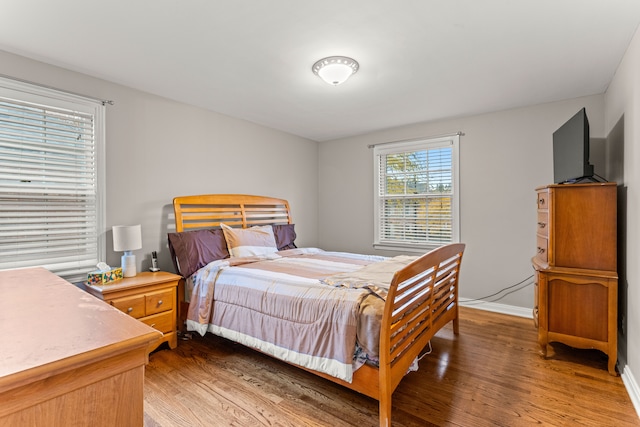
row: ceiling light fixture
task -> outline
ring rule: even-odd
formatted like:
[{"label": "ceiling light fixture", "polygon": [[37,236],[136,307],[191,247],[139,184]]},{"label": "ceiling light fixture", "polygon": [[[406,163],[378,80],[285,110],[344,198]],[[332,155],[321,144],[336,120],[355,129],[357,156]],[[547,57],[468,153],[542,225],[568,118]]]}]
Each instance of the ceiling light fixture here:
[{"label": "ceiling light fixture", "polygon": [[351,58],[342,56],[332,56],[321,59],[314,64],[312,68],[313,73],[318,76],[326,82],[333,85],[338,85],[346,81],[350,76],[358,71],[359,65],[357,61]]}]

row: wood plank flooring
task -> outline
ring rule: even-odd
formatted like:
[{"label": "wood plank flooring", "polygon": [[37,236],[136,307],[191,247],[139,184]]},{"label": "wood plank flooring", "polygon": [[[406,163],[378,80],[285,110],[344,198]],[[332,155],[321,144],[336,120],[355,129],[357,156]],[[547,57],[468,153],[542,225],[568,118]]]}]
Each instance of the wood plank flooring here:
[{"label": "wood plank flooring", "polygon": [[[607,374],[607,357],[598,351],[573,349],[561,344],[554,344],[556,355],[546,361],[539,356],[535,329],[531,320],[462,307],[461,312],[460,334],[455,337],[450,326],[440,331],[432,341],[433,352],[421,359],[419,371],[407,374],[393,395],[392,423],[394,427],[425,426],[603,426],[639,426],[640,422],[620,377]],[[198,426],[272,426],[295,427],[378,426],[378,402],[304,371],[210,334],[204,337],[194,334],[191,340],[179,342],[178,348],[173,351],[163,347],[151,354],[145,377],[145,427]]]}]

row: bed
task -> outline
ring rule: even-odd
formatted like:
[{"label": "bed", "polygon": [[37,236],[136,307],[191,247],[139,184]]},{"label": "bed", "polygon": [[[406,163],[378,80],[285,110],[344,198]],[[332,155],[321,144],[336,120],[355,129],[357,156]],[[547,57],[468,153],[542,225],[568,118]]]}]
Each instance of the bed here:
[{"label": "bed", "polygon": [[[296,248],[295,232],[288,201],[282,199],[242,194],[213,194],[176,197],[173,201],[176,231],[169,234],[169,245],[176,268],[183,277],[187,290],[179,296],[189,301],[186,322],[190,329],[201,333],[212,332],[272,355],[379,401],[379,426],[391,426],[391,396],[403,377],[412,367],[432,337],[445,325],[452,321],[454,334],[458,334],[458,289],[459,271],[465,246],[461,243],[446,245],[418,257],[383,257],[327,252],[313,248]],[[352,366],[341,359],[352,338],[356,347],[347,348],[350,358],[359,350],[361,340],[365,349],[376,347],[377,353]],[[302,316],[324,316],[320,322],[296,319],[292,331],[275,322],[274,317],[286,317],[300,312]],[[263,278],[264,287],[244,277],[255,272]],[[316,297],[316,293],[338,302],[340,309]],[[335,362],[326,354],[327,348],[340,350]],[[375,335],[362,338],[361,330],[375,329]],[[196,232],[205,237],[194,243],[192,239]],[[322,354],[307,354],[308,345]],[[295,343],[282,342],[295,334]],[[254,329],[266,336],[252,337]],[[297,265],[308,269],[298,275]],[[283,306],[281,301],[290,302],[295,308]],[[257,292],[264,293],[250,304]],[[363,307],[370,307],[367,316],[363,312]],[[248,318],[247,326],[238,325]],[[318,271],[321,266],[331,272]]]}]

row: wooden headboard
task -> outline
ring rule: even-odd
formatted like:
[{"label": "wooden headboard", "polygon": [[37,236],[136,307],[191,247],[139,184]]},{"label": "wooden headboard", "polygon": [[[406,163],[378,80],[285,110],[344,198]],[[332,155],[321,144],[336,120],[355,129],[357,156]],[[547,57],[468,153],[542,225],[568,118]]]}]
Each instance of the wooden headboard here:
[{"label": "wooden headboard", "polygon": [[292,223],[290,208],[287,200],[261,196],[237,194],[209,194],[178,197],[174,198],[173,202],[175,218],[176,231],[181,232],[196,229],[216,227],[223,223],[229,226],[247,228],[255,225],[278,224],[285,224]]}]

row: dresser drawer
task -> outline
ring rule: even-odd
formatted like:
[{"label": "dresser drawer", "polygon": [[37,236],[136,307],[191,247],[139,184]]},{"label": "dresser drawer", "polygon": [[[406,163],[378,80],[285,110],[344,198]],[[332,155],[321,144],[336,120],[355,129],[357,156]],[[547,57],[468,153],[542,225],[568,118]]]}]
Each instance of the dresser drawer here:
[{"label": "dresser drawer", "polygon": [[543,236],[547,237],[549,234],[549,225],[548,218],[549,220],[548,212],[542,212],[538,211],[537,216],[537,234]]},{"label": "dresser drawer", "polygon": [[133,296],[111,300],[110,303],[111,305],[128,314],[135,318],[139,318],[145,316],[145,300],[144,296]]},{"label": "dresser drawer", "polygon": [[173,309],[174,293],[176,292],[174,288],[164,290],[146,294],[145,297],[146,315],[149,315],[166,311]]},{"label": "dresser drawer", "polygon": [[162,313],[149,316],[147,316],[139,320],[161,332],[166,333],[172,332],[174,329],[174,324],[173,320],[174,318],[173,311],[167,311]]},{"label": "dresser drawer", "polygon": [[537,207],[539,210],[542,209],[549,209],[549,192],[547,191],[541,191],[537,192]]},{"label": "dresser drawer", "polygon": [[548,239],[545,238],[540,236],[537,236],[536,258],[542,262],[546,263],[549,261],[548,254]]}]

